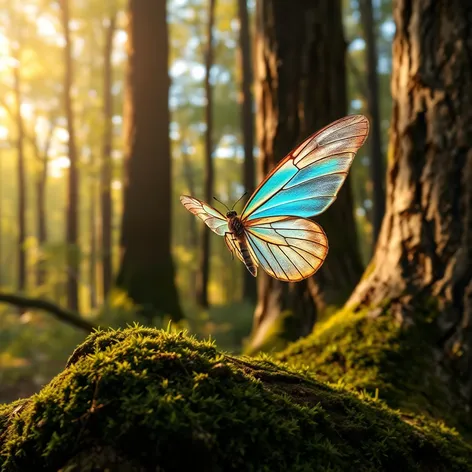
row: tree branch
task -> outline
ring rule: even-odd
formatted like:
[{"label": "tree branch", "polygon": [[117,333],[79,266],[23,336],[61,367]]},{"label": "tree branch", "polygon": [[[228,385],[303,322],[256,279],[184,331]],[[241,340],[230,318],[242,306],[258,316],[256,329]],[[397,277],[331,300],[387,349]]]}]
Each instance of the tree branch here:
[{"label": "tree branch", "polygon": [[52,302],[43,299],[26,297],[14,294],[5,293],[0,292],[0,302],[9,304],[25,308],[36,309],[42,310],[52,314],[61,321],[85,331],[90,332],[99,327],[98,326],[86,320],[76,313],[61,307]]}]

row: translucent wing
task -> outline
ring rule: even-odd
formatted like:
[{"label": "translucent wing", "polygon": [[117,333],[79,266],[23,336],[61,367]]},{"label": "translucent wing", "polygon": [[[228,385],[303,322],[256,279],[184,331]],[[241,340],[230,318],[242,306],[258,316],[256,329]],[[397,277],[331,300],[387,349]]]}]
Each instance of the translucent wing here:
[{"label": "translucent wing", "polygon": [[229,230],[226,218],[217,210],[204,202],[192,197],[183,195],[180,200],[186,209],[201,219],[213,231],[220,236],[224,236]]},{"label": "translucent wing", "polygon": [[244,260],[240,249],[237,241],[231,233],[226,233],[225,236],[225,242],[228,249],[233,255],[236,254],[240,261],[244,263]]},{"label": "translucent wing", "polygon": [[369,131],[369,121],[362,115],[350,115],[334,122],[308,138],[283,159],[280,163],[259,186],[244,208],[241,217],[243,221],[259,218],[278,216],[288,216],[308,218],[319,214],[326,210],[332,203],[347,176],[355,154],[364,143]]},{"label": "translucent wing", "polygon": [[271,218],[263,218],[250,221],[245,228],[246,239],[251,255],[268,274],[277,279],[288,282],[296,282],[311,276],[319,269],[326,257],[328,250],[328,241],[322,228],[317,224],[307,219],[287,217],[273,217]]}]

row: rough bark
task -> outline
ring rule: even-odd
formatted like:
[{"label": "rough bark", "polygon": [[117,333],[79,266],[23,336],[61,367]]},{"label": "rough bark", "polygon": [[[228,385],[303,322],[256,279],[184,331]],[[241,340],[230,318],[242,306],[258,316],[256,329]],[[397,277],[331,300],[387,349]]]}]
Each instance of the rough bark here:
[{"label": "rough bark", "polygon": [[[241,73],[242,78],[240,95],[241,109],[241,128],[243,136],[244,158],[244,168],[243,177],[244,185],[248,198],[253,192],[255,188],[255,164],[253,152],[254,146],[254,123],[252,87],[253,79],[252,71],[253,67],[251,49],[249,20],[247,4],[247,0],[238,0],[238,10],[240,27],[239,36],[239,50]],[[257,288],[256,281],[252,275],[246,270],[244,270],[243,289],[243,297],[248,300],[253,301],[257,301]]]},{"label": "rough bark", "polygon": [[360,0],[359,2],[361,17],[361,22],[366,43],[367,95],[368,108],[370,119],[370,164],[371,178],[373,189],[373,206],[372,213],[373,235],[373,246],[375,246],[379,233],[385,210],[385,189],[384,182],[385,178],[384,159],[382,148],[382,143],[380,121],[379,84],[377,69],[378,57],[376,39],[376,26],[373,15],[372,0]]},{"label": "rough bark", "polygon": [[104,102],[103,111],[104,127],[101,175],[101,216],[102,276],[103,291],[105,298],[111,288],[113,275],[112,268],[113,257],[112,248],[112,217],[113,213],[111,189],[112,179],[112,160],[111,156],[112,148],[112,127],[113,107],[112,86],[113,74],[111,58],[113,50],[113,40],[116,27],[116,13],[113,13],[108,20],[108,25],[105,31],[104,66],[103,101]]},{"label": "rough bark", "polygon": [[[26,287],[26,232],[26,177],[25,162],[24,145],[25,135],[23,118],[21,112],[22,97],[21,92],[21,82],[20,67],[13,67],[13,84],[16,108],[17,136],[17,148],[18,162],[17,173],[18,195],[18,206],[17,210],[18,226],[18,274],[17,285],[19,291],[23,291]],[[17,53],[17,60],[19,60],[19,56]]]},{"label": "rough bark", "polygon": [[[312,2],[305,0],[294,3],[281,0],[264,0],[259,2],[257,11],[256,100],[258,105],[257,126],[261,158],[261,174],[265,175],[296,145],[310,134],[346,114],[345,67],[345,43],[343,35],[340,1],[330,1]],[[296,284],[282,283],[263,274],[259,276],[259,296],[255,314],[252,343],[254,349],[263,342],[266,332],[274,322],[287,313],[293,314],[294,325],[290,329],[284,327],[285,334],[290,340],[306,334],[311,330],[318,312],[328,305],[338,305],[343,303],[359,279],[363,270],[358,249],[349,177],[340,192],[336,202],[317,220],[327,232],[330,248],[327,259],[315,276]]]},{"label": "rough bark", "polygon": [[[205,179],[204,190],[205,200],[208,202],[212,201],[213,194],[214,172],[214,168],[212,156],[213,150],[213,103],[211,77],[211,70],[213,63],[213,31],[215,6],[216,0],[209,0],[208,9],[207,40],[207,45],[205,53],[205,67],[206,71],[204,84],[206,97],[205,116],[206,125],[205,140]],[[201,239],[202,245],[200,255],[200,269],[197,280],[196,294],[197,298],[197,302],[201,307],[206,308],[209,306],[208,293],[208,289],[210,266],[210,232],[204,228]]]},{"label": "rough bark", "polygon": [[[435,2],[398,0],[394,4],[396,31],[393,47],[393,74],[392,78],[393,108],[387,181],[387,208],[376,251],[364,280],[360,283],[348,303],[361,309],[368,306],[374,313],[378,307],[389,307],[388,312],[408,329],[425,320],[423,316],[429,316],[437,329],[432,347],[436,373],[448,385],[453,380],[460,383],[459,391],[449,393],[462,396],[470,406],[472,382],[471,361],[472,269],[472,153],[470,146],[472,139],[472,5],[467,0],[439,1]],[[431,306],[433,300],[435,310],[425,310],[425,306]]]},{"label": "rough bark", "polygon": [[75,138],[74,113],[72,99],[73,73],[72,41],[69,24],[70,19],[69,6],[69,0],[61,0],[60,2],[65,43],[64,52],[65,73],[64,74],[64,107],[67,121],[68,141],[68,155],[70,163],[68,177],[66,216],[66,242],[68,247],[67,256],[67,301],[69,309],[77,311],[79,307],[78,288],[79,270],[80,270],[78,253],[79,251],[79,224],[78,213],[79,197],[78,193],[79,189],[78,157]]},{"label": "rough bark", "polygon": [[155,314],[169,314],[175,321],[182,317],[177,291],[174,280],[174,269],[171,253],[171,168],[168,97],[170,84],[168,72],[168,33],[165,2],[144,2],[140,0],[130,0],[128,4],[128,55],[127,88],[125,100],[125,171],[124,202],[121,236],[121,262],[116,284],[124,289],[135,303],[141,306],[141,313],[149,322]]}]

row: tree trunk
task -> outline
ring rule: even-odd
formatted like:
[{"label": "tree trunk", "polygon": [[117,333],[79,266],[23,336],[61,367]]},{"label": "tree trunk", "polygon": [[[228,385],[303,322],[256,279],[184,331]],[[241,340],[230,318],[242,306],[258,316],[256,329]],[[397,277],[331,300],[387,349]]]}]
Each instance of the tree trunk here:
[{"label": "tree trunk", "polygon": [[[195,171],[193,167],[191,159],[189,158],[188,147],[189,147],[185,138],[183,138],[180,145],[180,149],[183,165],[183,176],[187,186],[190,195],[196,195],[195,177],[194,174]],[[187,240],[189,247],[196,250],[198,243],[198,233],[197,220],[193,215],[189,214],[190,218],[189,219],[189,225],[188,240]]]},{"label": "tree trunk", "polygon": [[70,163],[69,171],[67,201],[66,216],[66,242],[68,247],[67,254],[67,291],[68,309],[79,311],[78,284],[80,267],[79,262],[79,243],[78,239],[79,229],[78,206],[79,202],[78,197],[79,186],[78,181],[78,159],[75,136],[74,116],[72,98],[73,72],[72,43],[69,25],[70,18],[69,9],[69,0],[60,0],[65,42],[64,53],[65,68],[64,81],[64,106],[67,120],[68,142],[68,155]]},{"label": "tree trunk", "polygon": [[3,256],[3,240],[4,242],[3,235],[4,237],[3,230],[3,226],[2,224],[4,220],[3,211],[3,157],[0,151],[0,288],[2,287],[5,273],[4,271]]},{"label": "tree trunk", "polygon": [[23,118],[21,112],[21,88],[20,65],[13,68],[13,85],[15,97],[16,109],[17,131],[18,172],[17,176],[18,188],[18,278],[18,290],[23,291],[26,287],[26,195],[26,183],[24,145],[24,127]]},{"label": "tree trunk", "polygon": [[37,142],[35,142],[35,150],[36,158],[39,163],[40,169],[36,176],[36,201],[37,235],[39,251],[39,258],[37,262],[36,273],[36,284],[39,288],[44,285],[46,281],[46,262],[44,256],[44,247],[47,242],[48,237],[47,230],[46,205],[46,192],[49,158],[49,150],[55,127],[54,120],[51,120],[51,126],[46,141],[44,149],[41,151]]},{"label": "tree trunk", "polygon": [[106,297],[111,287],[113,272],[112,268],[113,264],[112,241],[112,217],[113,213],[111,189],[112,179],[112,160],[111,156],[112,148],[112,126],[113,108],[112,85],[113,75],[111,58],[113,50],[113,39],[116,28],[116,12],[109,17],[109,23],[106,29],[106,33],[104,53],[104,87],[103,91],[104,101],[103,114],[104,122],[103,149],[101,173],[101,197],[102,265],[102,279],[104,296]]},{"label": "tree trunk", "polygon": [[46,280],[46,272],[44,256],[43,254],[44,246],[47,241],[46,212],[45,205],[46,201],[46,178],[44,174],[47,173],[47,165],[45,162],[36,180],[36,203],[37,233],[39,253],[36,270],[36,285],[39,287],[43,286]]},{"label": "tree trunk", "polygon": [[128,55],[127,88],[125,106],[125,172],[124,205],[121,238],[121,262],[117,283],[141,309],[141,313],[150,323],[154,315],[169,315],[176,321],[182,318],[174,276],[174,270],[171,253],[171,168],[168,97],[170,84],[168,72],[168,30],[166,18],[166,3],[130,0],[128,4]]},{"label": "tree trunk", "polygon": [[[206,68],[205,83],[206,104],[205,111],[206,128],[205,137],[205,200],[211,203],[213,195],[214,167],[212,159],[213,147],[213,141],[212,137],[213,129],[213,106],[211,77],[211,70],[213,63],[213,35],[215,0],[209,0],[208,13],[207,38],[207,46],[205,56],[205,70]],[[210,266],[210,232],[203,228],[201,253],[200,270],[197,281],[197,303],[203,308],[208,308],[209,304],[208,295],[208,289]]]},{"label": "tree trunk", "polygon": [[97,241],[97,214],[96,207],[98,198],[97,197],[97,189],[95,169],[95,157],[93,151],[90,157],[90,165],[92,172],[89,178],[89,196],[90,200],[89,213],[89,230],[90,244],[89,271],[90,301],[90,305],[93,310],[96,307],[98,302],[97,265],[98,258],[97,255],[98,246]]},{"label": "tree trunk", "polygon": [[[241,105],[241,127],[243,135],[244,159],[244,186],[247,193],[246,200],[251,196],[255,188],[255,167],[253,151],[254,147],[254,126],[253,99],[251,89],[253,80],[252,75],[252,68],[251,47],[249,21],[247,5],[247,0],[238,0],[238,10],[240,27],[239,36],[239,49],[241,73],[242,78],[240,95]],[[243,298],[255,302],[257,299],[257,290],[256,279],[246,270],[244,270],[243,289]]]},{"label": "tree trunk", "polygon": [[373,234],[373,246],[375,247],[384,215],[385,209],[385,193],[384,180],[385,176],[384,163],[382,148],[379,95],[379,85],[377,69],[378,59],[376,37],[376,26],[373,15],[372,0],[360,0],[359,3],[361,16],[361,20],[366,46],[367,78],[367,99],[370,118],[370,162],[371,178],[373,189],[373,207],[372,212]]},{"label": "tree trunk", "polygon": [[[182,137],[180,145],[180,154],[182,158],[183,168],[183,176],[190,195],[196,195],[195,176],[195,170],[189,155],[188,148],[189,146],[185,137]],[[198,222],[194,215],[188,213],[189,221],[189,230],[186,235],[184,242],[194,254],[198,254],[199,239]],[[188,269],[188,295],[189,299],[196,300],[196,289],[198,277],[198,269],[193,267]]]},{"label": "tree trunk", "polygon": [[[472,152],[470,148],[472,140],[472,12],[470,1],[460,0],[431,2],[427,0],[410,1],[397,0],[394,5],[396,32],[393,47],[393,74],[392,79],[393,105],[387,185],[387,202],[386,213],[375,253],[366,277],[359,285],[349,301],[358,311],[369,306],[371,313],[390,315],[409,331],[425,323],[433,324],[435,329],[431,343],[432,353],[422,352],[434,366],[432,375],[441,381],[452,397],[456,395],[456,406],[469,408],[472,396],[472,325],[472,186]],[[455,392],[452,386],[458,384],[459,388]]]},{"label": "tree trunk", "polygon": [[[284,0],[263,0],[258,3],[257,16],[257,64],[256,97],[259,111],[257,118],[262,175],[266,175],[278,162],[302,140],[312,133],[346,114],[345,45],[343,33],[340,1],[325,0],[318,2],[303,0],[288,3]],[[277,323],[286,323],[281,329],[283,338],[291,340],[307,334],[311,331],[318,312],[330,305],[343,304],[362,274],[362,266],[358,249],[350,182],[348,177],[335,202],[318,220],[328,236],[330,248],[327,259],[315,276],[294,285],[280,282],[264,274],[259,275],[259,298],[255,313],[252,340],[252,350],[264,345],[268,331]]]}]

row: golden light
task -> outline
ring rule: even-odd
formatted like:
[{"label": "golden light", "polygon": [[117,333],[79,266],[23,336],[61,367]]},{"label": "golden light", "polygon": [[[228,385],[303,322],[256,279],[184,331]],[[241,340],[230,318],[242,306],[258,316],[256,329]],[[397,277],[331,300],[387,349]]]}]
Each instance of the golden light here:
[{"label": "golden light", "polygon": [[111,185],[112,189],[115,190],[121,190],[122,188],[122,182],[118,180],[114,180]]},{"label": "golden light", "polygon": [[22,117],[28,120],[32,118],[33,117],[34,107],[31,103],[22,103],[21,106],[21,113]]},{"label": "golden light", "polygon": [[9,131],[7,127],[0,125],[0,140],[3,141],[7,139],[9,134]]},{"label": "golden light", "polygon": [[55,137],[58,141],[63,142],[67,142],[69,137],[69,135],[68,131],[64,128],[57,128],[55,131]]},{"label": "golden light", "polygon": [[64,174],[64,170],[70,167],[70,159],[66,156],[60,156],[51,160],[49,163],[48,170],[48,174],[53,178],[61,178]]}]

